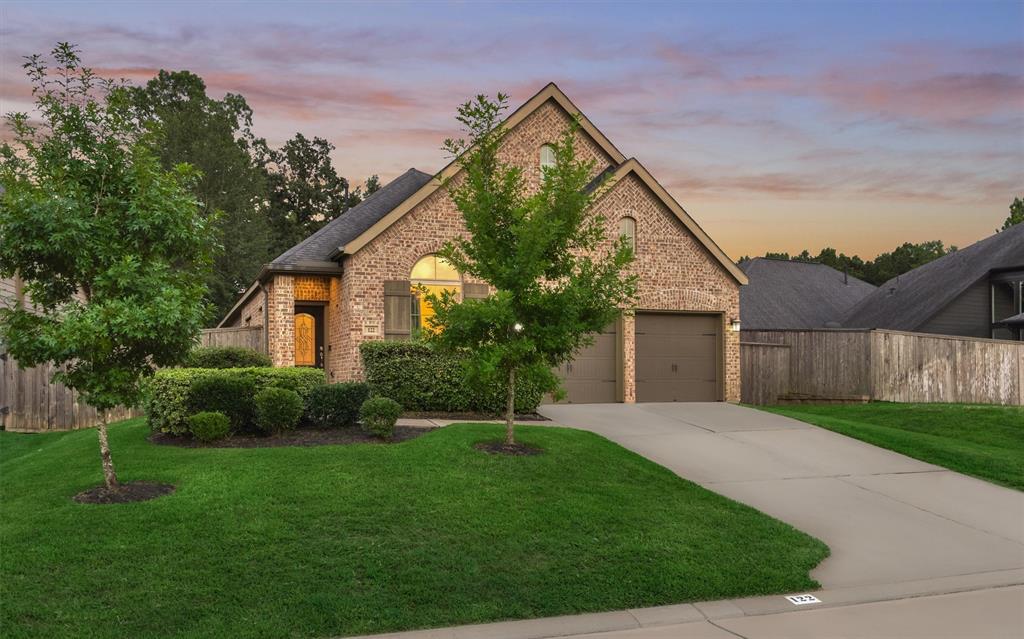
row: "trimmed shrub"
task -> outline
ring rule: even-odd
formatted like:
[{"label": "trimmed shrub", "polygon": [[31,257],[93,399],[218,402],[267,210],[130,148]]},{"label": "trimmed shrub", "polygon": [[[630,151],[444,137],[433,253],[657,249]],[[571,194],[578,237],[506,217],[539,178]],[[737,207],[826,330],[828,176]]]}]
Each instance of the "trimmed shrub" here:
[{"label": "trimmed shrub", "polygon": [[333,428],[353,425],[358,421],[360,408],[370,394],[369,386],[361,382],[346,382],[324,385],[313,389],[306,401],[306,418],[315,426],[322,428]]},{"label": "trimmed shrub", "polygon": [[294,429],[298,423],[303,413],[303,399],[294,391],[283,388],[268,387],[258,392],[254,397],[255,415],[255,424],[260,431],[268,434],[272,434]]},{"label": "trimmed shrub", "polygon": [[224,414],[217,412],[207,412],[196,413],[188,418],[189,428],[193,436],[201,442],[207,443],[221,439],[225,437],[230,433],[231,427],[229,418]]},{"label": "trimmed shrub", "polygon": [[[305,400],[313,390],[325,383],[323,371],[311,368],[251,368],[227,369],[172,368],[159,370],[146,384],[144,402],[148,423],[152,429],[174,434],[187,434],[189,430],[187,419],[193,413],[221,409],[201,405],[192,389],[201,380],[226,376],[240,378],[249,390],[247,394],[232,397],[228,395],[224,399],[231,411],[222,411],[230,417],[234,410],[239,411],[242,428],[253,428],[252,417],[254,413],[253,397],[257,391],[270,387],[286,388],[297,393]],[[212,389],[205,388],[202,395],[212,395]]]},{"label": "trimmed shrub", "polygon": [[[418,341],[368,341],[360,345],[366,380],[373,394],[393,398],[406,410],[432,412],[477,412],[501,414],[505,407],[506,382],[502,381],[484,384],[468,379],[464,365],[465,355],[440,352],[429,344]],[[535,411],[544,395],[543,383],[529,377],[517,381],[516,411],[522,413]]]},{"label": "trimmed shrub", "polygon": [[389,398],[377,396],[366,400],[360,408],[360,417],[363,423],[364,431],[387,440],[391,440],[396,422],[402,411],[401,404]]},{"label": "trimmed shrub", "polygon": [[270,367],[272,363],[269,355],[247,348],[227,346],[229,347],[199,347],[192,350],[186,358],[184,366],[190,368],[212,368],[216,369],[262,367]]},{"label": "trimmed shrub", "polygon": [[253,378],[235,374],[226,369],[212,369],[214,374],[198,378],[190,387],[186,396],[186,405],[189,413],[204,412],[216,412],[224,414],[230,421],[231,429],[236,432],[244,430],[252,423],[253,406],[251,400],[256,391],[256,387]]}]

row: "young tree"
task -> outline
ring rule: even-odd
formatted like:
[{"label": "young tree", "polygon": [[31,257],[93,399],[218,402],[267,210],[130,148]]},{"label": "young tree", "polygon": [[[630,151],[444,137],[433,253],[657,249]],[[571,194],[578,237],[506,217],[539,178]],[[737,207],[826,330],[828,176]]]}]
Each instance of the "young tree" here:
[{"label": "young tree", "polygon": [[631,305],[636,291],[636,277],[625,273],[633,254],[622,237],[606,246],[606,220],[589,209],[605,188],[588,189],[596,164],[577,159],[575,151],[578,124],[567,128],[554,147],[556,166],[546,169],[538,193],[528,194],[521,169],[500,161],[499,150],[506,131],[500,124],[501,113],[507,108],[507,96],[499,93],[495,102],[482,95],[458,108],[457,119],[467,130],[468,140],[446,140],[445,149],[458,159],[462,171],[446,184],[470,234],[447,244],[439,253],[462,273],[490,283],[497,291],[486,299],[458,301],[451,293],[426,297],[436,310],[428,337],[446,348],[468,350],[471,375],[484,384],[507,380],[505,445],[515,445],[514,424],[516,380],[527,376],[547,390],[557,390],[559,382],[552,369],[567,360]]},{"label": "young tree", "polygon": [[0,335],[21,365],[32,366],[50,362],[63,368],[53,378],[80,392],[82,398],[101,413],[98,434],[106,488],[119,488],[107,438],[107,409],[136,403],[142,379],[159,367],[173,364],[191,348],[206,311],[202,302],[213,243],[209,226],[189,190],[197,176],[187,164],[164,170],[154,149],[159,132],[140,125],[132,115],[129,96],[123,85],[97,78],[81,63],[76,47],[62,42],[51,52],[58,66],[51,70],[39,55],[31,56],[24,65],[32,85],[40,123],[21,112],[6,115],[15,143],[0,145],[0,182],[4,186],[0,207],[0,276],[20,275],[33,305],[0,310]]}]

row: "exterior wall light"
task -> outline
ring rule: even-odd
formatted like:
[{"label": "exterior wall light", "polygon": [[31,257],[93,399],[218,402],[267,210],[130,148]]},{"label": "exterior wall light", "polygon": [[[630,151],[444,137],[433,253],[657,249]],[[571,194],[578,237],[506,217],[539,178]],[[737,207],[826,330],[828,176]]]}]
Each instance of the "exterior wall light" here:
[{"label": "exterior wall light", "polygon": [[732,318],[731,321],[730,328],[732,332],[740,332],[741,328],[741,324],[739,318]]}]

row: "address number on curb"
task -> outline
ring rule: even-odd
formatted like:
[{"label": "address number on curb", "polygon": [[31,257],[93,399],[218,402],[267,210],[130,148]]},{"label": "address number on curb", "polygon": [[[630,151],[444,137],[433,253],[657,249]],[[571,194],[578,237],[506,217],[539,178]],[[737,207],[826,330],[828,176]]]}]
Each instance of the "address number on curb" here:
[{"label": "address number on curb", "polygon": [[820,603],[820,600],[815,596],[808,594],[797,595],[787,596],[786,599],[795,605],[803,605],[816,603]]}]

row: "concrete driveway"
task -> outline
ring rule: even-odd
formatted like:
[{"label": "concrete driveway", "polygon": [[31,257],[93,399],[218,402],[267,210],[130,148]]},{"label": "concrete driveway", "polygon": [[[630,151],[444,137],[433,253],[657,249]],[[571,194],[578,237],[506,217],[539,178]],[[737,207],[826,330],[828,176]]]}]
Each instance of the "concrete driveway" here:
[{"label": "concrete driveway", "polygon": [[663,404],[542,405],[540,412],[557,423],[598,433],[711,490],[754,507],[825,541],[833,554],[811,573],[826,589],[956,579],[984,583],[988,574],[995,581],[1005,579],[1006,571],[1024,568],[1024,494],[931,465],[789,418],[724,403],[677,403]]}]

